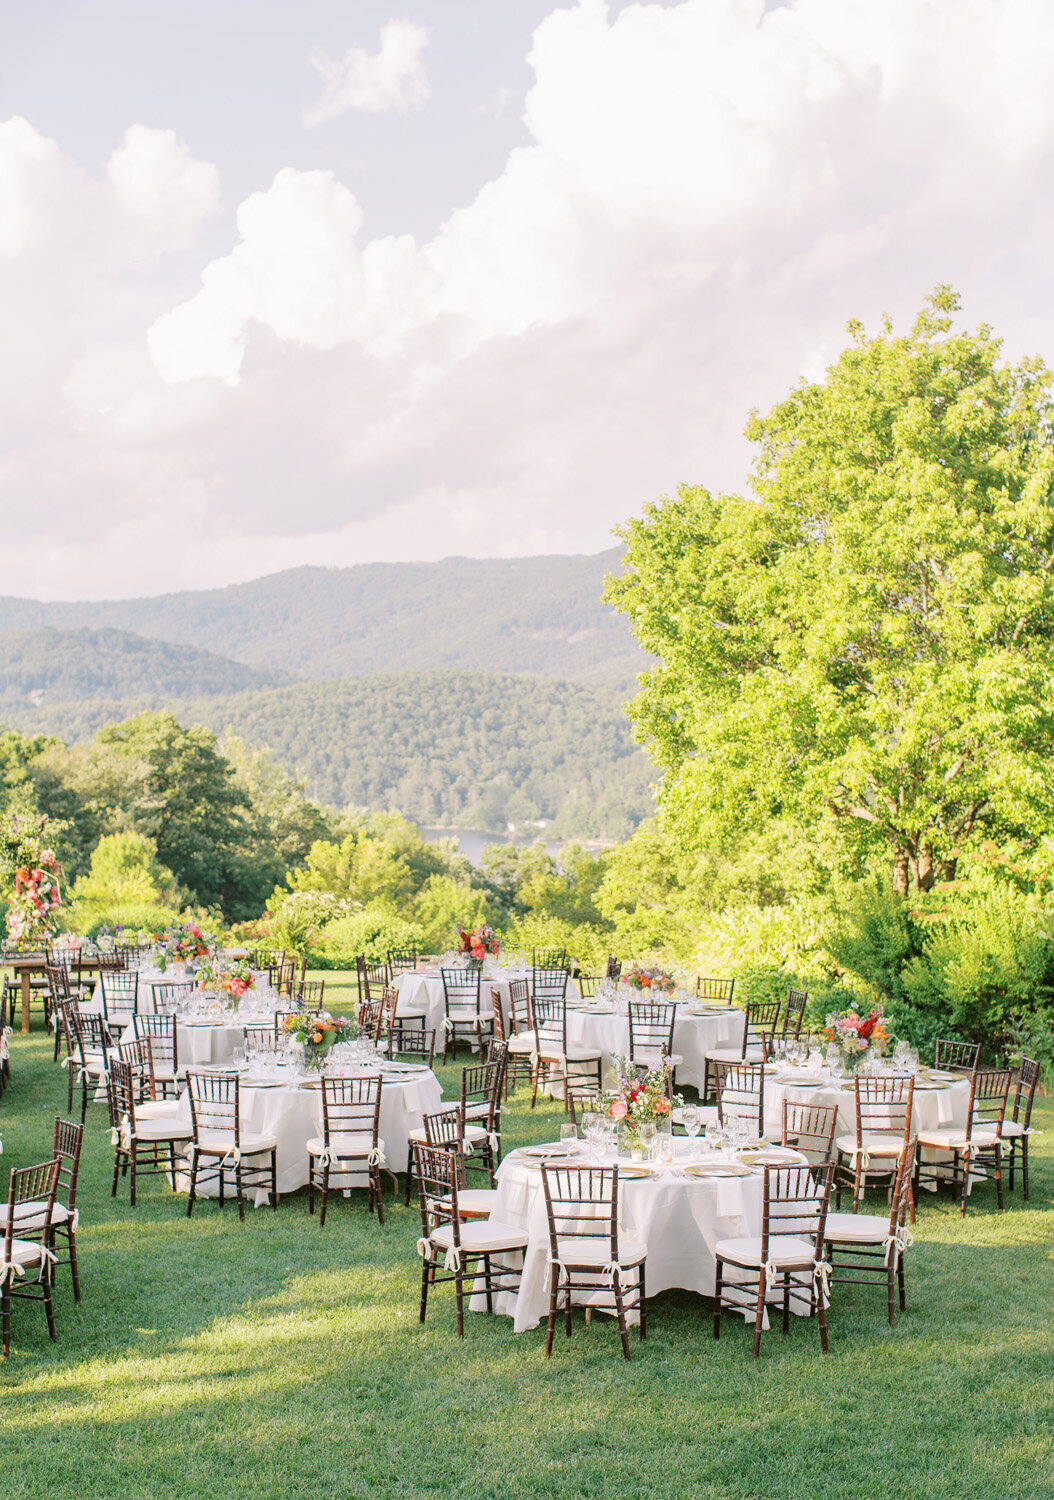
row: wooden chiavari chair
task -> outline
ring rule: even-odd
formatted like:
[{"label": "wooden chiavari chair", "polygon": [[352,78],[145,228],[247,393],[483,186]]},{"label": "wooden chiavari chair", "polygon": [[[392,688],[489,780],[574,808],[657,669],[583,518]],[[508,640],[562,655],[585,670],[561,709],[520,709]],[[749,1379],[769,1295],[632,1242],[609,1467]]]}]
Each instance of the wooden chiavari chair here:
[{"label": "wooden chiavari chair", "polygon": [[897,1289],[901,1311],[905,1310],[904,1253],[912,1242],[911,1232],[907,1227],[906,1218],[913,1205],[912,1187],[918,1141],[912,1138],[899,1158],[890,1197],[889,1215],[874,1215],[855,1213],[828,1213],[825,1229],[825,1247],[833,1282],[887,1286],[888,1325],[894,1326]]},{"label": "wooden chiavari chair", "polygon": [[425,1322],[429,1291],[436,1285],[454,1282],[458,1338],[464,1337],[464,1305],[466,1293],[481,1276],[489,1313],[493,1311],[493,1293],[518,1290],[521,1271],[496,1261],[497,1257],[522,1254],[528,1246],[527,1232],[492,1219],[463,1223],[459,1209],[459,1184],[460,1168],[457,1153],[442,1147],[433,1149],[416,1141],[413,1145],[413,1162],[419,1197],[422,1233],[417,1245],[423,1262],[419,1321]]},{"label": "wooden chiavari chair", "polygon": [[[916,1197],[922,1171],[921,1152],[926,1149],[951,1154],[953,1189],[961,1187],[960,1216],[965,1215],[968,1196],[977,1179],[995,1178],[998,1210],[1003,1212],[1001,1134],[1012,1076],[1008,1069],[978,1069],[970,1075],[971,1091],[966,1125],[918,1132],[919,1154],[916,1159],[915,1177]],[[927,1177],[935,1183],[939,1178],[938,1168],[927,1166]]]},{"label": "wooden chiavari chair", "polygon": [[[176,1160],[176,1145],[183,1146],[190,1140],[192,1132],[189,1126],[175,1119],[146,1119],[139,1116],[142,1084],[139,1069],[129,1060],[118,1058],[111,1061],[108,1082],[110,1097],[111,1135],[114,1151],[111,1197],[116,1197],[119,1176],[130,1176],[130,1207],[136,1207],[137,1178],[144,1175],[164,1175],[175,1192]],[[149,1053],[149,1041],[127,1043],[129,1054],[144,1047]]]},{"label": "wooden chiavari chair", "polygon": [[842,1187],[851,1184],[853,1192],[853,1212],[856,1212],[867,1181],[872,1176],[893,1175],[911,1137],[914,1078],[897,1075],[862,1076],[858,1073],[853,1080],[855,1107],[855,1133],[837,1137],[838,1165],[836,1176],[836,1208],[840,1208]]},{"label": "wooden chiavari chair", "polygon": [[53,1342],[56,1336],[52,1297],[53,1278],[51,1263],[52,1220],[60,1166],[57,1158],[46,1162],[11,1171],[3,1237],[2,1270],[0,1277],[0,1321],[2,1325],[2,1357],[7,1360],[10,1350],[10,1322],[13,1298],[44,1302],[49,1336]]},{"label": "wooden chiavari chair", "polygon": [[630,1360],[626,1313],[636,1311],[639,1318],[639,1335],[642,1342],[646,1335],[646,1245],[619,1234],[619,1167],[566,1167],[543,1161],[541,1171],[550,1240],[550,1301],[547,1325],[546,1357],[551,1358],[557,1312],[563,1302],[566,1337],[572,1336],[571,1311],[573,1294],[586,1295],[592,1304],[606,1300],[617,1316],[624,1358]]},{"label": "wooden chiavari chair", "polygon": [[274,1136],[242,1130],[240,1111],[240,1080],[237,1074],[201,1073],[189,1071],[187,1077],[193,1137],[187,1152],[191,1160],[190,1185],[187,1213],[191,1217],[200,1180],[216,1181],[220,1208],[225,1204],[227,1174],[233,1172],[240,1220],[244,1221],[244,1193],[246,1188],[267,1191],[274,1210],[278,1205],[276,1156],[277,1144]]},{"label": "wooden chiavari chair", "polygon": [[1013,1192],[1016,1159],[1019,1152],[1023,1187],[1023,1197],[1027,1202],[1029,1195],[1028,1166],[1028,1148],[1031,1131],[1030,1121],[1034,1098],[1040,1075],[1039,1063],[1035,1060],[1022,1056],[1016,1084],[1011,1119],[1004,1118],[1000,1134],[1004,1145],[1008,1151],[1008,1187]]},{"label": "wooden chiavari chair", "polygon": [[380,1173],[384,1160],[383,1142],[378,1138],[383,1081],[378,1077],[361,1078],[324,1076],[321,1081],[322,1111],[322,1135],[307,1140],[309,1163],[309,1213],[313,1215],[316,1189],[320,1194],[320,1228],[324,1227],[331,1184],[343,1191],[361,1185],[363,1177],[368,1190],[368,1206],[371,1213],[376,1209],[380,1225],[384,1223]]},{"label": "wooden chiavari chair", "polygon": [[[720,1239],[713,1250],[716,1267],[715,1290],[714,1339],[719,1339],[723,1310],[741,1312],[750,1307],[750,1294],[753,1289],[754,1336],[753,1355],[758,1358],[766,1301],[773,1296],[781,1298],[784,1334],[788,1333],[792,1298],[804,1302],[818,1318],[822,1353],[828,1352],[825,1310],[825,1281],[830,1272],[823,1251],[833,1168],[828,1164],[814,1181],[813,1169],[807,1166],[765,1167],[761,1235]],[[726,1282],[725,1266],[734,1267],[746,1280],[737,1278]]]}]

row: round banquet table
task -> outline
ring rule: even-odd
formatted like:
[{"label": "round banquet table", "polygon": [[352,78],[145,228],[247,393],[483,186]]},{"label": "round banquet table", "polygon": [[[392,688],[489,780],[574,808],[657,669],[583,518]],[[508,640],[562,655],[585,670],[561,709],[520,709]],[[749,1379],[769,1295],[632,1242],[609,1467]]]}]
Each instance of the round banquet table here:
[{"label": "round banquet table", "polygon": [[[306,1145],[309,1138],[322,1135],[320,1083],[316,1080],[282,1078],[282,1069],[264,1079],[254,1079],[242,1072],[239,1094],[241,1126],[246,1133],[273,1135],[277,1142],[277,1181],[279,1194],[290,1193],[308,1184],[309,1160]],[[435,1111],[442,1103],[442,1087],[431,1069],[401,1069],[396,1065],[385,1065],[381,1072],[382,1080],[379,1138],[383,1145],[385,1169],[400,1173],[407,1169],[409,1132],[423,1128],[423,1115]],[[332,1189],[365,1185],[365,1173],[339,1173],[331,1172]],[[184,1090],[173,1113],[179,1120],[190,1124],[190,1099]],[[349,1076],[376,1076],[378,1069],[370,1066],[349,1070]],[[190,1184],[186,1173],[177,1176],[177,1185],[184,1191]],[[266,1192],[256,1192],[257,1206],[267,1201]],[[214,1194],[215,1182],[203,1191],[202,1196]]]},{"label": "round banquet table", "polygon": [[[775,1069],[765,1077],[765,1126],[770,1139],[779,1139],[783,1100],[811,1105],[835,1105],[838,1110],[837,1134],[856,1133],[855,1092],[851,1085],[847,1088],[832,1080],[826,1067],[816,1076],[803,1070]],[[955,1125],[965,1126],[970,1096],[970,1079],[964,1076],[951,1083],[936,1085],[917,1078],[913,1095],[912,1128],[914,1133]]]},{"label": "round banquet table", "polygon": [[[679,1137],[674,1143],[677,1154],[672,1168],[658,1168],[647,1178],[619,1179],[619,1231],[622,1238],[642,1241],[647,1247],[646,1277],[648,1297],[672,1288],[682,1288],[713,1297],[716,1279],[714,1248],[724,1238],[761,1235],[763,1203],[763,1170],[736,1177],[693,1178],[682,1175],[690,1144]],[[511,1316],[516,1333],[532,1328],[548,1316],[550,1288],[548,1224],[538,1162],[520,1150],[506,1157],[497,1171],[498,1195],[491,1217],[525,1230],[528,1236],[519,1291],[495,1295],[495,1311]],[[593,1303],[611,1308],[610,1292],[575,1294],[575,1305]],[[756,1291],[743,1294],[743,1313],[752,1324]],[[474,1311],[486,1310],[485,1296],[475,1294],[470,1305]],[[734,1268],[725,1266],[726,1289],[738,1278]],[[808,1311],[807,1305],[792,1298],[791,1309],[800,1315]],[[637,1314],[628,1314],[628,1321],[637,1322]],[[699,1157],[717,1162],[717,1155]]]},{"label": "round banquet table", "polygon": [[[442,1040],[445,1011],[444,992],[441,974],[437,967],[407,971],[395,978],[394,985],[400,996],[395,1019],[408,1010],[426,1011],[424,1027],[436,1030],[437,1044]],[[512,980],[524,979],[530,982],[530,971],[510,968],[485,968],[480,987],[480,1014],[487,1019],[492,1015],[491,991],[495,989],[500,993],[505,1021],[508,1025],[510,1011],[509,985]],[[568,979],[568,998],[578,998],[578,989],[573,979]]]},{"label": "round banquet table", "polygon": [[[704,1083],[707,1051],[720,1047],[738,1047],[742,1044],[746,1012],[734,1006],[711,1006],[685,1002],[677,1003],[672,1048],[683,1060],[676,1065],[675,1085],[695,1087],[701,1093]],[[629,1052],[629,1014],[621,1004],[614,1008],[609,1002],[596,1000],[568,1006],[567,1036],[569,1049],[601,1052],[605,1087],[610,1083],[612,1056],[626,1056]]]}]

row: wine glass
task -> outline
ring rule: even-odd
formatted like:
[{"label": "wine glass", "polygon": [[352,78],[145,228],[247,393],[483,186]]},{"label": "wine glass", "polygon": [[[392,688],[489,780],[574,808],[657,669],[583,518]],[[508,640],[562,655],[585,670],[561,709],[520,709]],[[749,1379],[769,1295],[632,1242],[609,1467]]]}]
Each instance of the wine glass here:
[{"label": "wine glass", "polygon": [[691,1142],[690,1154],[693,1158],[696,1153],[696,1138],[700,1131],[702,1123],[698,1106],[694,1104],[686,1104],[682,1110],[682,1121],[685,1131]]},{"label": "wine glass", "polygon": [[654,1121],[643,1121],[639,1128],[639,1134],[642,1147],[642,1153],[645,1160],[650,1160],[656,1136],[656,1126]]},{"label": "wine glass", "polygon": [[711,1152],[719,1150],[722,1139],[722,1127],[720,1122],[716,1117],[709,1119],[706,1123],[704,1137],[708,1147]]},{"label": "wine glass", "polygon": [[565,1148],[568,1155],[576,1154],[577,1145],[577,1128],[575,1124],[570,1122],[565,1122],[560,1124],[560,1139]]},{"label": "wine glass", "polygon": [[582,1132],[591,1150],[590,1155],[595,1158],[597,1154],[597,1131],[598,1115],[593,1111],[584,1111],[582,1117]]}]

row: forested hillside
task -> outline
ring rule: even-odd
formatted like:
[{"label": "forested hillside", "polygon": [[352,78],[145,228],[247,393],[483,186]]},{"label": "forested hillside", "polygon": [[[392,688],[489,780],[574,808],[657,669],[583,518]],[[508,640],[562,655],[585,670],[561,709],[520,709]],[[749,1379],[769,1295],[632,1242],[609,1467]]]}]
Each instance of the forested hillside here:
[{"label": "forested hillside", "polygon": [[[250,745],[268,747],[278,761],[304,779],[310,796],[331,807],[353,806],[398,810],[422,823],[495,829],[539,819],[551,820],[556,834],[624,838],[651,809],[652,767],[631,736],[613,695],[540,677],[451,672],[390,674],[335,682],[319,682],[194,701],[167,698],[166,705],[182,724],[201,723],[220,735],[230,727]],[[107,722],[122,720],[150,703],[142,700],[69,703],[3,711],[6,722],[28,734],[52,733],[69,742],[87,739]]]},{"label": "forested hillside", "polygon": [[158,698],[210,696],[278,685],[288,680],[283,672],[258,670],[216,654],[185,645],[149,639],[116,629],[62,629],[45,627],[0,633],[0,707],[105,698],[124,699],[146,693]]},{"label": "forested hillside", "polygon": [[[0,597],[0,630],[107,628],[219,652],[272,675],[278,669],[294,679],[352,677],[387,671],[458,669],[532,673],[606,686],[627,697],[635,688],[635,675],[648,663],[623,618],[601,602],[604,577],[619,567],[620,548],[592,556],[556,556],[493,560],[450,558],[438,563],[370,564],[341,569],[303,567],[227,588],[104,602],[48,603]],[[150,680],[128,692],[153,692]],[[201,685],[190,692],[212,692]]]}]

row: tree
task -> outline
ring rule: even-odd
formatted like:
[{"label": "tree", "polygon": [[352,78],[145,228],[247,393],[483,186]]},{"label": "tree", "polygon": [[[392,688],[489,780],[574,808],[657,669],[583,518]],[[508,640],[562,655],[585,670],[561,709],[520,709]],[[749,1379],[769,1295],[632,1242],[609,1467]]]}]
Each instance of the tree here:
[{"label": "tree", "polygon": [[986,326],[973,335],[951,332],[958,299],[943,286],[933,293],[908,336],[895,336],[888,322],[876,338],[851,323],[852,343],[820,384],[803,383],[765,418],[753,415],[746,433],[758,446],[752,500],[685,486],[621,530],[628,545],[623,576],[609,581],[607,598],[631,618],[642,646],[660,658],[630,710],[637,729],[666,774],[659,796],[665,820],[687,846],[738,834],[777,815],[812,825],[825,813],[869,850],[885,849],[898,894],[953,875],[960,851],[996,830],[1036,835],[1054,814],[1054,783],[1048,758],[1054,748],[1054,450],[1050,375],[1038,360],[1000,365],[1000,345]]},{"label": "tree", "polygon": [[249,836],[247,795],[235,784],[232,766],[218,753],[213,733],[199,725],[184,729],[170,712],[147,713],[101,730],[97,741],[147,766],[146,788],[155,811],[134,830],[155,839],[158,858],[201,905],[221,907],[226,917],[240,920],[259,914],[251,863],[247,863],[246,848]]}]

